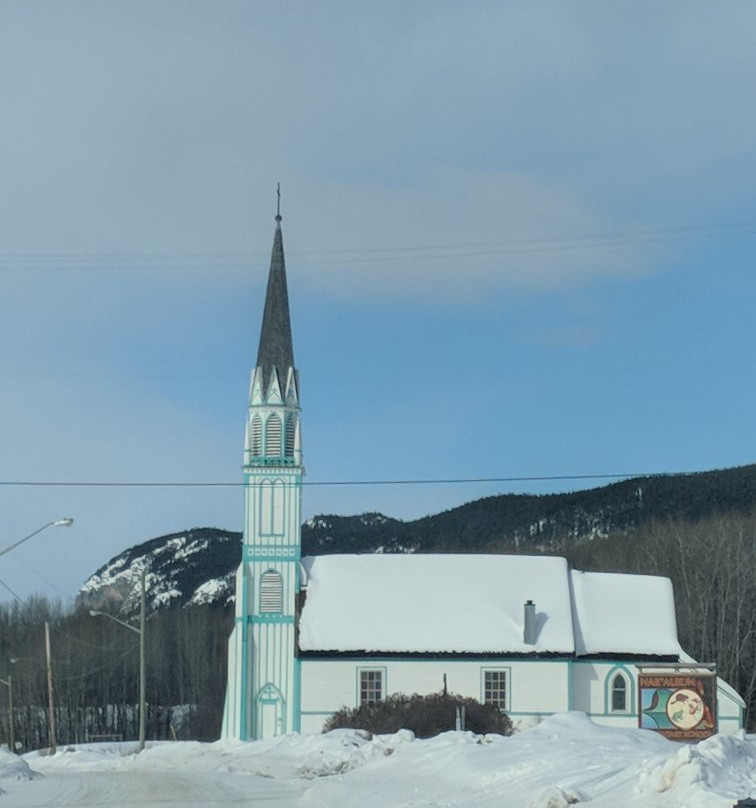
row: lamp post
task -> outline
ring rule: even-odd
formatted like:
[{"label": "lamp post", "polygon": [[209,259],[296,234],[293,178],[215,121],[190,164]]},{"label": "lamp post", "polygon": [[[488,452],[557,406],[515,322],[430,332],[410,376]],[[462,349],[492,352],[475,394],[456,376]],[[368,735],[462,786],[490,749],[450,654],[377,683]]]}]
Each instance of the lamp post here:
[{"label": "lamp post", "polygon": [[141,576],[140,609],[139,627],[121,620],[106,612],[95,610],[90,610],[90,616],[104,616],[139,635],[139,652],[140,664],[139,687],[139,751],[143,750],[145,746],[146,693],[145,633],[146,590],[145,573],[143,569]]},{"label": "lamp post", "polygon": [[[52,676],[50,660],[49,633],[49,627],[46,621],[45,627],[49,705],[50,739],[50,747],[53,754],[55,753],[55,718],[53,702]],[[53,527],[70,527],[74,522],[73,518],[63,518],[56,520],[50,521],[31,533],[0,551],[0,556],[4,555],[48,528]],[[8,681],[2,683],[8,685],[10,693],[12,681],[10,675]],[[10,590],[15,597],[19,599],[15,592]]]},{"label": "lamp post", "polygon": [[73,518],[65,518],[49,522],[26,536],[0,551],[0,556],[4,555],[28,540],[40,533],[44,530],[51,527],[71,526],[74,522]]},{"label": "lamp post", "polygon": [[[55,754],[55,711],[53,707],[52,690],[52,670],[50,666],[50,635],[48,626],[45,622],[45,636],[47,659],[47,686],[50,703],[50,748]],[[56,519],[36,529],[27,536],[0,550],[0,556],[4,555],[35,536],[50,527],[71,527],[74,520],[67,516],[65,519]],[[12,694],[11,687],[12,680],[8,675],[8,681],[2,683],[8,686],[8,691]],[[18,596],[7,584],[3,584],[18,601]],[[11,726],[13,723],[13,710],[11,706]]]}]

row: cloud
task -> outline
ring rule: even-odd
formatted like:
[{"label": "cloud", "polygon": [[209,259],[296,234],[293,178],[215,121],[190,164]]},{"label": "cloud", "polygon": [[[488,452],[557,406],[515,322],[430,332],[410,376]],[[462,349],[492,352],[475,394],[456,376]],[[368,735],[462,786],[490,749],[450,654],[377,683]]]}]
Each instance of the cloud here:
[{"label": "cloud", "polygon": [[[650,242],[641,230],[614,235],[609,221],[600,212],[562,188],[525,175],[490,172],[464,172],[452,169],[436,171],[422,181],[400,188],[361,184],[320,186],[317,201],[306,192],[303,207],[314,213],[296,224],[293,236],[287,239],[291,264],[320,292],[351,298],[391,299],[397,302],[478,302],[493,294],[574,287],[599,278],[637,277],[652,271],[670,251]],[[338,209],[336,218],[328,213]]]},{"label": "cloud", "polygon": [[540,290],[645,274],[677,255],[642,235],[649,229],[699,221],[706,201],[690,189],[703,185],[725,205],[752,186],[750,171],[721,171],[749,154],[756,111],[744,96],[756,78],[756,62],[747,33],[755,18],[747,5],[733,4],[728,15],[673,2],[650,18],[628,2],[597,12],[580,4],[418,4],[389,3],[367,9],[337,2],[255,6],[231,1],[221,9],[185,0],[160,4],[43,3],[45,15],[12,2],[0,49],[0,67],[15,83],[4,88],[5,122],[0,138],[0,256],[41,255],[48,263],[115,255],[126,270],[149,254],[156,272],[181,262],[205,275],[204,290],[230,282],[224,268],[239,272],[239,257],[267,251],[275,182],[283,181],[288,246],[320,294],[351,299],[397,299],[409,302],[471,301],[520,290]]}]

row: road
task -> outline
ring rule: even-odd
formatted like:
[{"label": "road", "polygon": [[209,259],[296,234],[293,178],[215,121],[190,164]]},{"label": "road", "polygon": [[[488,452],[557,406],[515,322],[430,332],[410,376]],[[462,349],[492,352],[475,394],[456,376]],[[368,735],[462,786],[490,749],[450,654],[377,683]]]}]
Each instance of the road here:
[{"label": "road", "polygon": [[137,806],[141,808],[164,808],[175,805],[185,808],[226,808],[231,805],[240,808],[294,808],[309,785],[308,781],[281,780],[238,774],[229,774],[216,772],[136,771],[93,772],[89,771],[74,771],[51,774],[29,781],[4,781],[2,786],[6,793],[0,796],[0,808],[62,808],[67,805],[82,808],[100,808],[120,806]]}]

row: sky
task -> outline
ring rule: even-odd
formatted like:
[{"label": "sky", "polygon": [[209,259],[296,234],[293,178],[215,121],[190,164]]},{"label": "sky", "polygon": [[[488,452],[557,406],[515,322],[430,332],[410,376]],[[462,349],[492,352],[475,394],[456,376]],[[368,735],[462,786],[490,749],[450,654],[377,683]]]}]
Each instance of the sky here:
[{"label": "sky", "polygon": [[[0,550],[55,519],[74,517],[73,527],[47,529],[0,559],[1,599],[40,593],[68,602],[89,574],[123,549],[154,537],[200,525],[240,530],[243,509],[240,472],[249,375],[256,356],[279,181],[296,365],[300,373],[305,466],[304,515],[376,511],[409,520],[495,493],[548,493],[605,484],[623,475],[700,471],[755,462],[754,251],[756,240],[756,6],[750,2],[510,2],[423,0],[377,4],[176,0],[0,0]],[[411,481],[483,479],[496,482],[420,483]]]}]

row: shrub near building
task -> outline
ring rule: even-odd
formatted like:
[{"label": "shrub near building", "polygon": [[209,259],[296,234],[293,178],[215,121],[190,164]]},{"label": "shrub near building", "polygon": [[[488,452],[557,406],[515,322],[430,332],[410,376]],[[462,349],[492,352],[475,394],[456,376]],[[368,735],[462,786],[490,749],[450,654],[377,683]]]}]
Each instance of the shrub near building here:
[{"label": "shrub near building", "polygon": [[508,716],[493,705],[483,704],[473,699],[451,694],[438,693],[424,696],[418,695],[393,694],[384,700],[366,704],[351,709],[343,708],[334,714],[325,725],[324,732],[339,728],[363,729],[374,734],[390,734],[402,729],[410,730],[419,738],[430,738],[447,731],[455,729],[458,707],[464,708],[464,729],[479,734],[495,733],[503,735],[511,735],[512,725]]}]

